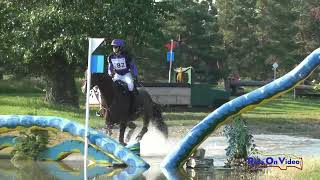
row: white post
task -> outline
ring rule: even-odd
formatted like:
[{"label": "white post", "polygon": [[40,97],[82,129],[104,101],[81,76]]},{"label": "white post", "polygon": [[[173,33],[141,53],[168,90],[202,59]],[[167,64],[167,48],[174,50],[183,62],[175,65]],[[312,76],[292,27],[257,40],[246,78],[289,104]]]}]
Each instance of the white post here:
[{"label": "white post", "polygon": [[173,45],[173,39],[171,39],[170,55],[170,60],[169,64],[170,62],[169,71],[169,79],[168,81],[170,84],[171,80],[171,75],[172,63],[172,59]]},{"label": "white post", "polygon": [[87,165],[88,147],[88,142],[87,135],[88,137],[88,133],[89,115],[90,117],[89,110],[89,101],[90,95],[91,77],[91,48],[92,44],[91,42],[91,38],[89,38],[89,42],[88,59],[87,77],[86,97],[86,111],[85,128],[85,134],[84,141],[85,139],[84,156],[84,179],[86,180],[87,178]]},{"label": "white post", "polygon": [[95,50],[104,40],[104,38],[88,38],[89,42],[88,59],[87,78],[87,85],[86,90],[87,88],[86,99],[86,110],[85,129],[85,135],[84,139],[85,143],[84,148],[84,178],[85,180],[88,178],[87,175],[87,166],[88,146],[88,132],[89,116],[89,103],[90,95],[91,77],[91,56],[92,54]]},{"label": "white post", "polygon": [[274,74],[274,78],[273,78],[275,81],[276,77],[276,70],[279,65],[278,65],[276,61],[272,66],[273,66]]}]

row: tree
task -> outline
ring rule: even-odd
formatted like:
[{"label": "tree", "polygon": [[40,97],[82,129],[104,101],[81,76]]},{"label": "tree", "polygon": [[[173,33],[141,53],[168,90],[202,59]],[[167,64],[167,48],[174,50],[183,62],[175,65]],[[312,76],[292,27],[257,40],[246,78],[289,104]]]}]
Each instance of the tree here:
[{"label": "tree", "polygon": [[297,1],[297,3],[295,3],[295,8],[299,13],[299,17],[297,21],[297,24],[299,28],[299,31],[297,35],[297,39],[296,40],[298,44],[301,44],[299,53],[304,57],[311,53],[313,50],[319,47],[320,39],[320,1],[318,0]]},{"label": "tree", "polygon": [[[295,6],[295,10],[300,13],[299,14],[298,19],[296,23],[299,29],[299,31],[296,36],[296,42],[299,46],[298,52],[297,52],[300,56],[299,58],[300,60],[304,58],[310,54],[313,51],[319,47],[320,40],[319,35],[320,37],[320,1],[318,0],[310,0],[302,1],[296,0]],[[315,79],[319,79],[320,77],[320,69],[318,68],[309,78],[311,81]]]},{"label": "tree", "polygon": [[[218,18],[221,29],[223,33],[224,41],[224,45],[226,49],[228,68],[235,73],[239,73],[243,76],[248,76],[255,73],[259,70],[259,66],[263,65],[257,58],[257,52],[258,40],[256,32],[257,19],[256,4],[256,0],[245,0],[241,1],[227,0],[217,0],[216,2],[218,9]],[[250,72],[247,68],[255,66],[255,69],[250,68]]]},{"label": "tree", "polygon": [[302,60],[297,52],[299,46],[296,42],[296,36],[298,32],[298,27],[296,22],[299,15],[298,11],[294,7],[296,1],[288,0],[279,1],[263,0],[259,0],[257,4],[258,16],[259,23],[257,29],[259,36],[260,43],[259,58],[263,60],[266,65],[266,69],[264,70],[264,74],[269,74],[266,72],[271,72],[271,65],[276,61],[279,65],[279,69],[282,69],[283,73],[287,72],[293,68],[295,64]]},{"label": "tree", "polygon": [[171,2],[175,8],[172,19],[166,23],[167,27],[164,30],[169,38],[172,37],[180,44],[176,50],[176,66],[193,66],[195,69],[195,73],[197,77],[197,80],[201,80],[207,82],[215,82],[224,76],[223,66],[224,52],[222,35],[219,31],[219,27],[216,15],[217,15],[217,11],[212,1],[209,0],[198,2],[186,0],[177,0]]},{"label": "tree", "polygon": [[[4,27],[0,28],[3,33],[1,37],[2,41],[6,40],[0,51],[2,55],[2,62],[8,62],[13,67],[18,67],[18,71],[39,76],[43,76],[47,81],[47,93],[46,98],[49,102],[69,105],[78,106],[78,97],[74,77],[77,69],[86,67],[87,52],[88,46],[87,37],[106,37],[106,42],[110,42],[113,37],[128,39],[128,45],[142,44],[146,44],[151,36],[155,33],[159,32],[153,21],[157,15],[157,10],[152,0],[140,1],[122,1],[118,0],[108,1],[80,1],[76,3],[63,0],[51,1],[42,1],[34,0],[26,2],[4,0],[0,3],[2,4],[0,14],[5,16],[0,20],[4,23]],[[8,54],[2,54],[3,50]]]}]

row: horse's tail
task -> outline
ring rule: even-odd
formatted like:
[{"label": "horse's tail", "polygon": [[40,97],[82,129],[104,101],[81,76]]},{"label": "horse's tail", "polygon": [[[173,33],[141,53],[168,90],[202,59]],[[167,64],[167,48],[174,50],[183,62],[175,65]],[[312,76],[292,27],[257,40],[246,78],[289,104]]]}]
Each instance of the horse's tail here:
[{"label": "horse's tail", "polygon": [[165,122],[164,123],[164,119],[162,115],[161,106],[158,104],[153,102],[152,105],[152,111],[153,117],[151,119],[153,120],[151,120],[154,125],[155,125],[157,129],[161,131],[165,136],[167,139],[168,137],[168,128]]}]

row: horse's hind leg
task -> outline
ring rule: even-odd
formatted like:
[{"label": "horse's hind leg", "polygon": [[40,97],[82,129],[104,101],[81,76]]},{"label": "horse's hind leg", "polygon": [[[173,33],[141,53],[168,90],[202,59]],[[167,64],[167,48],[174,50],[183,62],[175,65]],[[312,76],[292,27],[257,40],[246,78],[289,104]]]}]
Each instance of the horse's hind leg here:
[{"label": "horse's hind leg", "polygon": [[137,127],[135,123],[133,122],[129,122],[127,125],[130,129],[127,134],[126,137],[126,138],[125,142],[129,142],[133,133],[134,133],[135,128]]}]

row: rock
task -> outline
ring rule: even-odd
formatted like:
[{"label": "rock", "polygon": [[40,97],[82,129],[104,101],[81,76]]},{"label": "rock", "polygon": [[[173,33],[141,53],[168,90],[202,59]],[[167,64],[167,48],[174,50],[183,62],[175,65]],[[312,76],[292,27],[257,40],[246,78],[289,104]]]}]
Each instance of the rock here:
[{"label": "rock", "polygon": [[187,168],[209,168],[213,167],[214,160],[212,159],[201,159],[189,158],[186,163]]},{"label": "rock", "polygon": [[204,159],[205,153],[205,149],[201,148],[200,148],[195,151],[197,152],[194,152],[191,156],[191,158],[198,159],[200,159],[198,160]]}]

